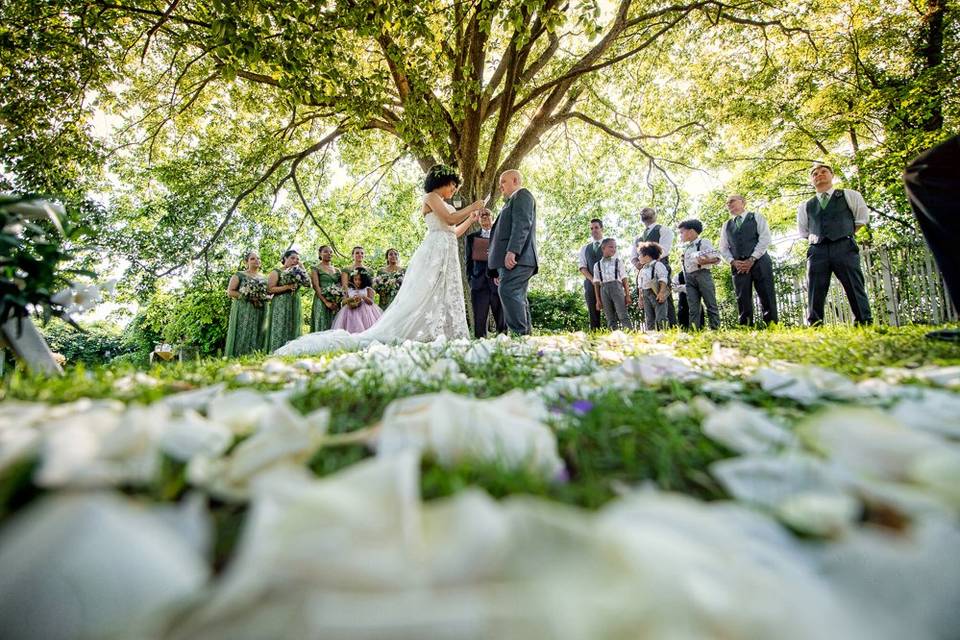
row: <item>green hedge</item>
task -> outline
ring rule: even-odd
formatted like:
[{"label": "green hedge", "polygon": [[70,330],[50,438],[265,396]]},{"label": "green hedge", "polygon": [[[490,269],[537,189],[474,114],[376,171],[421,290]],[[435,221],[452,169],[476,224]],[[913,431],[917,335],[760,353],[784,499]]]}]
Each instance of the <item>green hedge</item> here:
[{"label": "green hedge", "polygon": [[530,291],[528,297],[530,302],[532,322],[535,329],[546,332],[561,331],[576,331],[589,329],[589,318],[582,293],[563,291]]},{"label": "green hedge", "polygon": [[45,337],[52,351],[63,354],[68,364],[83,363],[87,365],[105,364],[114,358],[134,351],[135,347],[126,341],[122,329],[114,324],[101,322],[84,326],[83,332],[59,320],[53,320],[39,328]]}]

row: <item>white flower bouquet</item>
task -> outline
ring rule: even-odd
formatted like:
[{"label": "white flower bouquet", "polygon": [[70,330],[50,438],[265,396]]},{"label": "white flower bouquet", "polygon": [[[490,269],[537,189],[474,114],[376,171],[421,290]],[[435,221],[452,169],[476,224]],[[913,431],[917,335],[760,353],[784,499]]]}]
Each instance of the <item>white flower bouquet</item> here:
[{"label": "white flower bouquet", "polygon": [[309,287],[311,284],[309,276],[303,268],[299,266],[295,266],[288,269],[281,271],[278,284],[283,285],[295,284],[295,290],[298,290],[302,287]]},{"label": "white flower bouquet", "polygon": [[373,289],[378,295],[393,298],[399,290],[403,282],[404,272],[402,269],[395,272],[381,272],[373,279]]},{"label": "white flower bouquet", "polygon": [[326,300],[334,303],[339,308],[345,295],[343,288],[340,285],[331,283],[321,288],[320,292]]},{"label": "white flower bouquet", "polygon": [[246,300],[258,308],[263,306],[272,296],[268,293],[266,281],[260,279],[248,278],[238,287],[238,293]]}]

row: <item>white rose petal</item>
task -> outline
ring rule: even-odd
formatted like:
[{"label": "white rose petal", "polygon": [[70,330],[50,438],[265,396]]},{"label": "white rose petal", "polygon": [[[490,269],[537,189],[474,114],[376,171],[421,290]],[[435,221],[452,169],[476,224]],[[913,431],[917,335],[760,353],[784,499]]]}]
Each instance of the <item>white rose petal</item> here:
[{"label": "white rose petal", "polygon": [[709,437],[737,452],[747,454],[767,453],[779,449],[796,446],[797,438],[783,426],[772,420],[764,411],[739,402],[733,402],[707,415],[702,424],[702,430]]},{"label": "white rose petal", "polygon": [[241,389],[216,397],[210,401],[207,410],[207,417],[211,420],[227,426],[236,434],[240,435],[248,433],[258,424],[262,416],[272,408],[273,404],[261,394],[253,390]]},{"label": "white rose petal", "polygon": [[627,375],[636,377],[646,384],[651,385],[657,384],[669,379],[674,379],[682,381],[695,379],[699,376],[686,361],[670,356],[657,354],[638,358],[630,358],[623,363],[620,370]]},{"label": "white rose petal", "polygon": [[781,364],[776,368],[765,367],[756,371],[751,380],[760,384],[764,391],[774,396],[792,399],[802,404],[811,404],[819,401],[823,398],[852,399],[860,397],[861,392],[851,380],[835,372],[820,368],[787,364]]},{"label": "white rose petal", "polygon": [[450,465],[466,460],[479,460],[504,464],[512,468],[527,467],[539,470],[550,478],[562,469],[555,437],[550,429],[541,422],[548,412],[540,399],[514,391],[496,398],[482,400],[465,397],[446,392],[397,399],[388,406],[384,415],[377,445],[378,454],[385,455],[410,448],[435,454],[441,464]]},{"label": "white rose petal", "polygon": [[50,497],[19,516],[4,532],[0,544],[0,637],[45,640],[118,637],[145,637],[148,623],[168,612],[168,608],[195,594],[204,584],[209,573],[204,561],[169,528],[152,515],[113,495],[82,495]]},{"label": "white rose petal", "polygon": [[792,497],[804,494],[833,495],[846,493],[849,478],[843,471],[817,458],[798,452],[785,455],[754,455],[717,461],[710,466],[710,471],[731,495],[739,500],[767,507],[775,508]]},{"label": "white rose petal", "polygon": [[917,389],[915,397],[904,398],[892,409],[891,414],[903,424],[913,428],[949,437],[955,440],[960,440],[960,394],[948,391],[936,389]]},{"label": "white rose petal", "polygon": [[931,434],[906,428],[886,414],[868,409],[841,408],[823,412],[798,427],[798,433],[816,449],[822,452],[835,462],[868,477],[898,481],[907,479],[910,465],[921,456],[950,446],[947,442]]},{"label": "white rose petal", "polygon": [[226,500],[242,501],[247,497],[250,481],[256,476],[273,468],[304,464],[321,443],[329,422],[329,410],[321,409],[307,416],[302,416],[285,402],[276,402],[271,404],[256,433],[236,446],[228,456],[214,457],[198,455],[192,458],[187,469],[187,477],[193,485],[206,488],[214,494]]},{"label": "white rose petal", "polygon": [[862,513],[862,506],[859,501],[849,495],[838,493],[821,494],[817,493],[803,493],[788,497],[777,507],[777,513],[781,520],[796,530],[813,535],[825,537],[834,537],[852,529]]},{"label": "white rose petal", "polygon": [[194,411],[187,410],[182,416],[172,419],[163,430],[159,438],[159,446],[167,454],[175,459],[186,462],[198,455],[204,455],[210,457],[216,457],[224,453],[233,441],[234,436],[229,428],[219,423],[208,420]]}]

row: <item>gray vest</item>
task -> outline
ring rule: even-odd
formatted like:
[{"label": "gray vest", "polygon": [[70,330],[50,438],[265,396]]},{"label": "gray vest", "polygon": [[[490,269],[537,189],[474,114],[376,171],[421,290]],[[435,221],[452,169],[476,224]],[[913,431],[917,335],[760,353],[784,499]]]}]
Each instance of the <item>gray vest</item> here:
[{"label": "gray vest", "polygon": [[[659,245],[661,234],[661,224],[656,224],[646,230],[635,243],[641,241],[658,243]],[[659,260],[669,268],[669,256],[665,252]]]},{"label": "gray vest", "polygon": [[587,269],[592,274],[595,266],[600,260],[602,257],[602,253],[599,247],[595,250],[593,247],[593,240],[585,246],[585,253]]},{"label": "gray vest", "polygon": [[815,195],[806,204],[809,232],[817,236],[819,241],[825,240],[835,241],[855,234],[854,215],[847,203],[842,189],[836,189],[827,204],[826,208],[821,211],[818,199]]},{"label": "gray vest", "polygon": [[726,224],[725,231],[727,237],[727,241],[734,259],[742,260],[750,258],[759,240],[758,226],[754,212],[747,212],[743,217],[739,230],[736,229],[735,218],[731,218]]}]

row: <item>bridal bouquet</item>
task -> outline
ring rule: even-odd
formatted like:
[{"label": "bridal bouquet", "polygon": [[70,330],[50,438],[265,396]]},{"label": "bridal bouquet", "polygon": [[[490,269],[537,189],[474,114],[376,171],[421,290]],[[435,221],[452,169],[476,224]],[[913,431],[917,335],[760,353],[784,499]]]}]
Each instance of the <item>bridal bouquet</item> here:
[{"label": "bridal bouquet", "polygon": [[248,278],[238,287],[238,293],[255,307],[260,308],[272,297],[267,290],[267,284],[265,280],[253,278]]},{"label": "bridal bouquet", "polygon": [[403,281],[404,273],[403,269],[396,272],[381,272],[373,279],[373,289],[378,295],[387,297],[392,299],[399,290]]},{"label": "bridal bouquet", "polygon": [[311,286],[310,278],[304,269],[299,266],[295,266],[281,272],[278,284],[281,285],[287,285],[292,284],[296,285],[296,289],[303,287],[307,287]]},{"label": "bridal bouquet", "polygon": [[321,288],[321,295],[327,300],[336,304],[338,309],[345,294],[345,293],[340,285],[331,283]]}]

